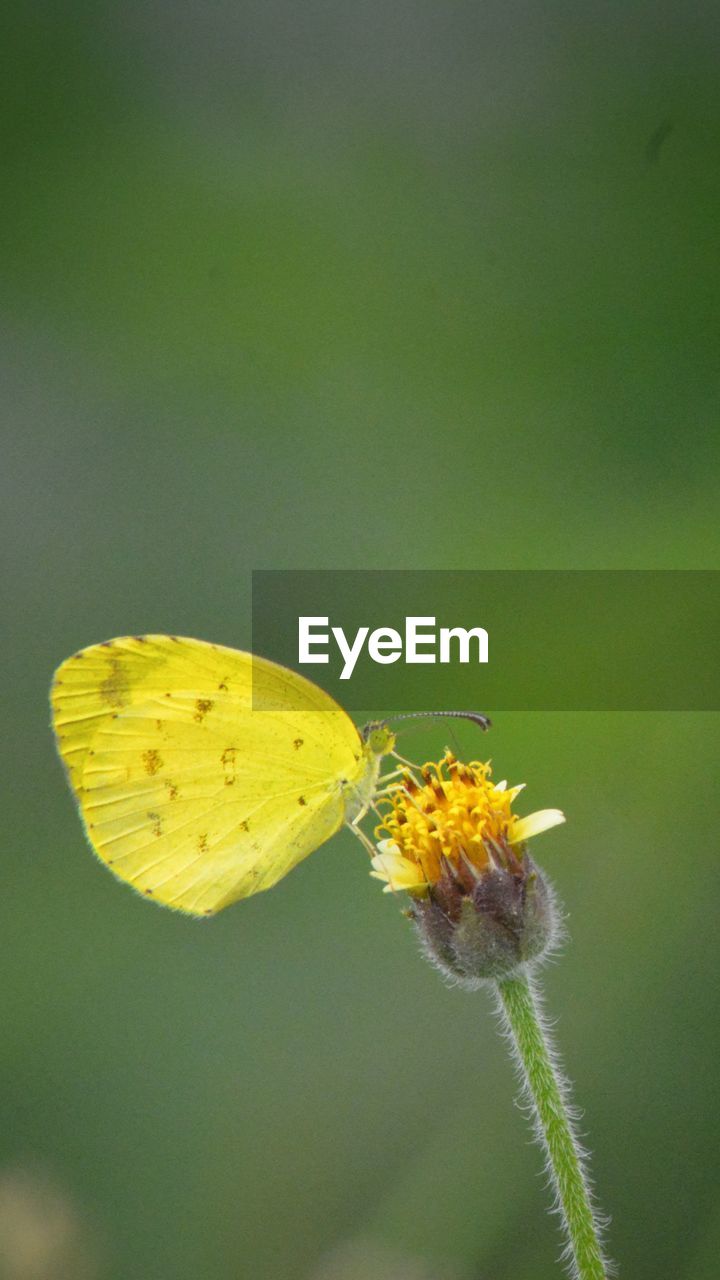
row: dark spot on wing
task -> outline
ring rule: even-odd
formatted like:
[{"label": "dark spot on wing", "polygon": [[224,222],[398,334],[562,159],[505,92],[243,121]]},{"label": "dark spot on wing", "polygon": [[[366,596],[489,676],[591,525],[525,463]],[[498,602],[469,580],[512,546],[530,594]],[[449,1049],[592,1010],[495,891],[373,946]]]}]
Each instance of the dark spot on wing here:
[{"label": "dark spot on wing", "polygon": [[228,692],[228,685],[224,680],[219,683],[218,688],[219,691],[223,691]]},{"label": "dark spot on wing", "polygon": [[193,718],[196,722],[201,723],[207,713],[211,711],[214,705],[213,701],[208,699],[198,699],[195,703],[196,710]]},{"label": "dark spot on wing", "polygon": [[168,797],[171,801],[177,798],[178,794],[178,787],[172,782],[166,779],[164,784],[168,792]]},{"label": "dark spot on wing", "polygon": [[151,749],[142,753],[142,759],[145,770],[150,776],[154,776],[163,766],[163,760],[158,751],[154,749]]},{"label": "dark spot on wing", "polygon": [[304,740],[301,738],[296,738],[293,743],[294,748],[297,750],[304,745]]},{"label": "dark spot on wing", "polygon": [[298,800],[298,803],[302,806],[308,805],[307,804],[307,802],[305,798],[306,797],[300,796]]},{"label": "dark spot on wing", "polygon": [[162,833],[162,823],[161,816],[156,812],[148,811],[147,816],[152,825],[153,835],[158,838]]},{"label": "dark spot on wing", "polygon": [[145,892],[146,895],[151,896],[153,895],[153,890],[150,888],[145,888],[144,892]]},{"label": "dark spot on wing", "polygon": [[126,705],[128,700],[127,696],[129,692],[129,683],[119,656],[113,655],[109,660],[108,672],[104,680],[99,684],[99,692],[101,697],[110,707],[122,707]]},{"label": "dark spot on wing", "polygon": [[239,824],[240,830],[247,832],[249,831],[249,824],[247,820],[244,820]]},{"label": "dark spot on wing", "polygon": [[146,643],[146,637],[137,635],[138,636],[134,636],[135,641],[141,644]]},{"label": "dark spot on wing", "polygon": [[236,761],[237,749],[233,747],[228,747],[223,752],[221,756],[221,762],[225,776],[225,786],[235,785],[236,777]]},{"label": "dark spot on wing", "polygon": [[208,833],[203,833],[198,837],[197,846],[199,853],[203,853],[207,852],[208,848]]}]

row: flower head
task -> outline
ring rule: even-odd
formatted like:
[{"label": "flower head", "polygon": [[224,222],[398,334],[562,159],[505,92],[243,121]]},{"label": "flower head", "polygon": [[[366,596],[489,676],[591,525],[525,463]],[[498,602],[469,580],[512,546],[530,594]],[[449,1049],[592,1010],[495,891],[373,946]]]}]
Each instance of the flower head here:
[{"label": "flower head", "polygon": [[482,873],[495,867],[519,863],[527,839],[565,821],[560,809],[539,810],[522,819],[512,812],[512,806],[525,784],[508,788],[506,782],[492,783],[490,763],[462,763],[448,750],[441,762],[423,765],[421,787],[408,772],[400,785],[390,789],[387,799],[390,807],[376,831],[379,852],[373,860],[372,876],[386,882],[386,891],[403,890],[422,895],[448,875],[470,883]]},{"label": "flower head", "polygon": [[557,933],[550,888],[527,853],[526,842],[530,838],[565,821],[559,809],[541,810],[522,818],[511,809],[522,787],[492,782],[490,763],[460,763],[449,750],[440,762],[423,765],[420,784],[410,772],[386,793],[387,811],[375,832],[378,851],[372,861],[372,875],[385,883],[385,891],[407,890],[412,902],[410,914],[418,928],[426,954],[444,972],[470,985],[507,972],[545,952]]}]

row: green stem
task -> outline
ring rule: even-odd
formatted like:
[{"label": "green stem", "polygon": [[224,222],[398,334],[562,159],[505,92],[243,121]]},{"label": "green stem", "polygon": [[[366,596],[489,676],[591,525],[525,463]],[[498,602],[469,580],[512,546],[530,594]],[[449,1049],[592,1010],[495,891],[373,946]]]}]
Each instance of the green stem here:
[{"label": "green stem", "polygon": [[545,1027],[531,980],[523,975],[497,981],[500,1009],[510,1037],[516,1049],[523,1080],[536,1113],[538,1137],[546,1151],[548,1162],[568,1240],[568,1257],[574,1264],[570,1272],[578,1280],[606,1280],[608,1273],[600,1243],[598,1225],[592,1203],[582,1154],[573,1129],[568,1109],[567,1086],[558,1067],[557,1057]]}]

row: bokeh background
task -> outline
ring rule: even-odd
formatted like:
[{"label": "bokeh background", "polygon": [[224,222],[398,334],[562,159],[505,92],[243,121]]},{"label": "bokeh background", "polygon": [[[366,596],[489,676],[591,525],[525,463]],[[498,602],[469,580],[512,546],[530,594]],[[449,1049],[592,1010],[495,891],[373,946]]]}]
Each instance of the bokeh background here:
[{"label": "bokeh background", "polygon": [[[717,9],[712,5],[375,2],[24,2],[4,10],[2,267],[3,775],[0,1024],[0,1278],[7,1280],[547,1280],[557,1275],[558,1234],[487,998],[447,990],[420,958],[396,903],[379,892],[352,837],[340,834],[278,887],[204,925],[156,909],[113,881],[88,852],[48,734],[47,689],[53,667],[76,648],[118,634],[158,630],[247,645],[251,568],[718,567],[717,486],[719,107]],[[571,941],[546,976],[548,1001],[593,1149],[596,1182],[623,1277],[715,1280],[720,1252],[716,878],[718,721],[714,715],[513,715],[499,717],[490,746],[500,774],[529,782],[528,806],[562,805],[569,823],[535,846],[566,904]],[[445,746],[445,728],[408,732],[403,750],[427,758]],[[479,752],[469,725],[455,733],[461,751]]]}]

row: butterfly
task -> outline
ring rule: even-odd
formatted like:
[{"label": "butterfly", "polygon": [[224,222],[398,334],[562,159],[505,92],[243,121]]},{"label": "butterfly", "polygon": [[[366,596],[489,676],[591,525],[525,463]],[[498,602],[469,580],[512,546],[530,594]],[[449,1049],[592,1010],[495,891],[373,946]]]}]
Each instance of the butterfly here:
[{"label": "butterfly", "polygon": [[53,680],[51,703],[56,742],[92,848],[114,874],[151,899],[194,916],[210,916],[239,899],[269,888],[346,823],[370,846],[358,825],[378,790],[382,757],[394,750],[395,736],[385,722],[373,722],[360,731],[345,711],[323,690],[295,672],[255,655],[199,640],[162,635],[117,638],[79,651],[60,666]]}]

